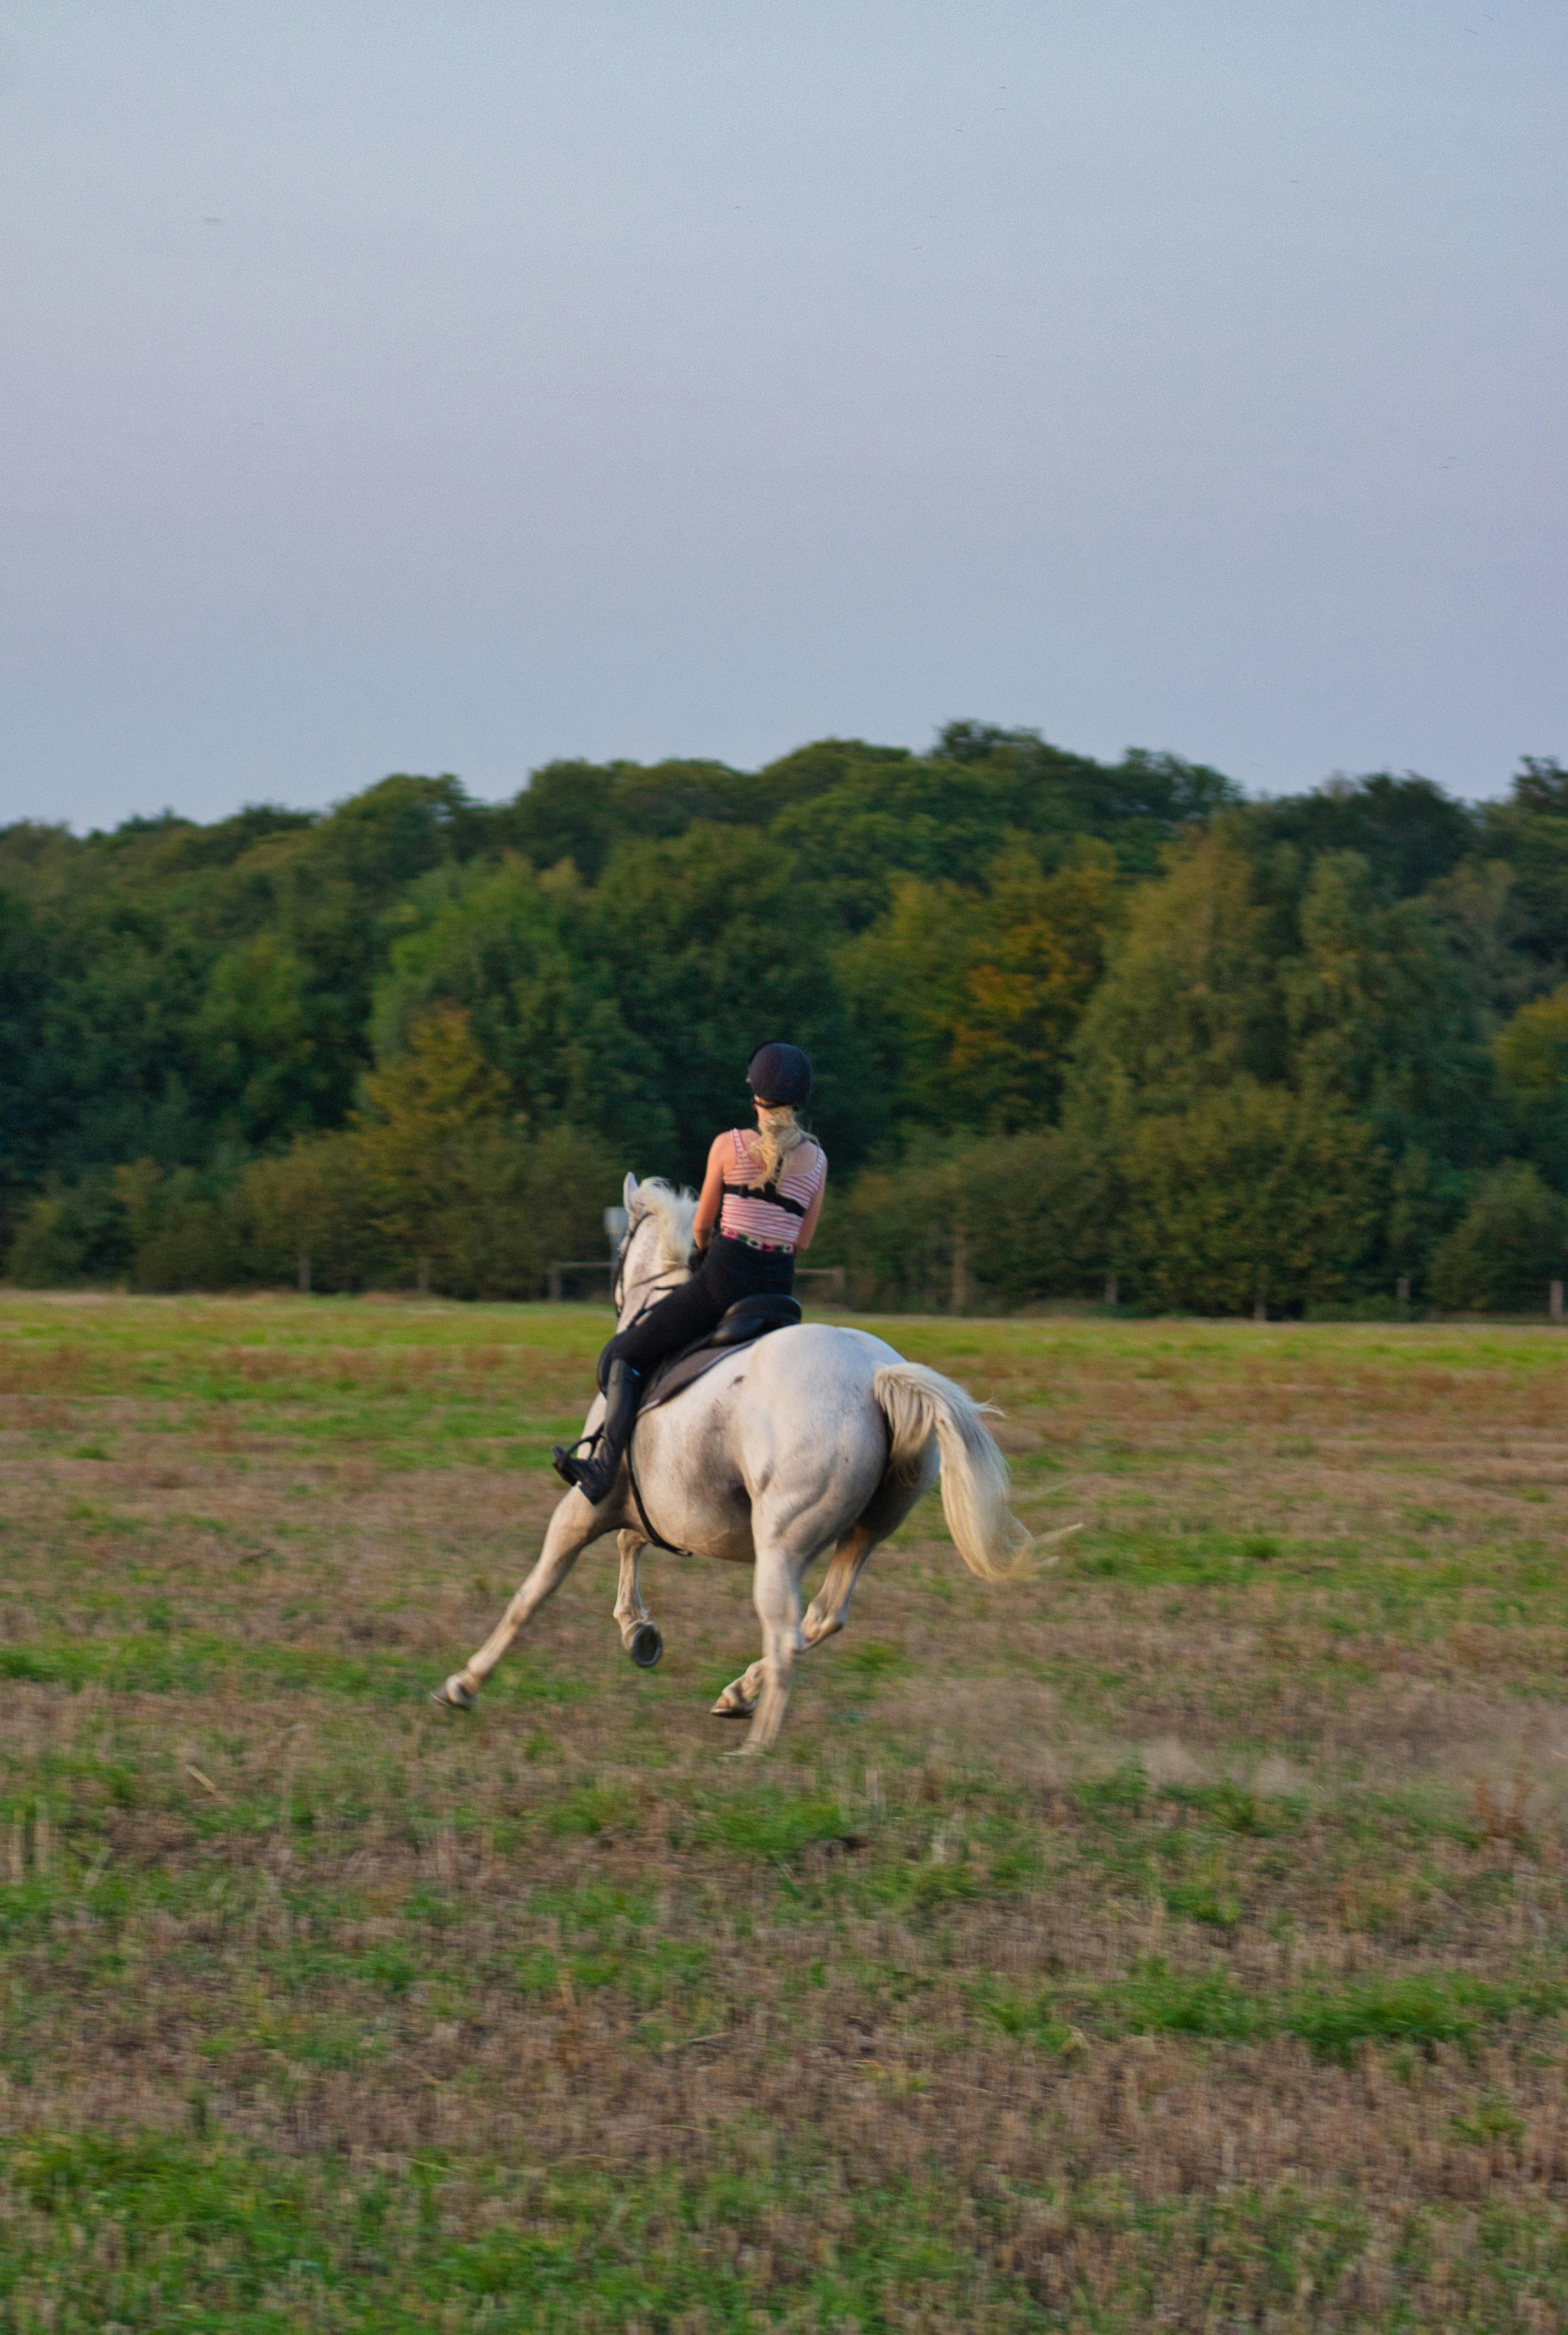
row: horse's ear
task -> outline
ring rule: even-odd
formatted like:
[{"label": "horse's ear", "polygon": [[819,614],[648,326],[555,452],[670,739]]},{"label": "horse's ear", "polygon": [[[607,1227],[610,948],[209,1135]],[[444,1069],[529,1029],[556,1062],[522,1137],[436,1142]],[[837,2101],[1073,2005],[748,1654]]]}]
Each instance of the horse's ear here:
[{"label": "horse's ear", "polygon": [[636,1215],[636,1204],[639,1187],[635,1175],[628,1170],[624,1179],[623,1190],[623,1199],[629,1219]]}]

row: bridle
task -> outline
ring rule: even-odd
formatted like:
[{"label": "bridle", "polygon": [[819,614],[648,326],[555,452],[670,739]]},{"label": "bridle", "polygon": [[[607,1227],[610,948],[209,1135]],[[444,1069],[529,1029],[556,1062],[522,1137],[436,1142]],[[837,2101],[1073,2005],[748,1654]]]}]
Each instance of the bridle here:
[{"label": "bridle", "polygon": [[628,1322],[620,1324],[619,1318],[625,1297],[626,1286],[624,1269],[628,1249],[641,1222],[641,1218],[629,1224],[617,1246],[614,1260],[611,1291],[613,1303],[617,1318],[617,1335],[641,1320],[654,1302],[678,1284],[682,1267],[665,1268],[652,1274],[642,1276],[631,1285],[633,1289],[647,1289],[648,1293]]}]

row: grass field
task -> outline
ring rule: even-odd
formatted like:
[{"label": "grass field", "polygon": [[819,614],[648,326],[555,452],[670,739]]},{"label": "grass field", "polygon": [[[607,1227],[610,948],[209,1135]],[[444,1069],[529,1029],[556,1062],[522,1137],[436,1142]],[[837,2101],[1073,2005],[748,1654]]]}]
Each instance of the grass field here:
[{"label": "grass field", "polygon": [[469,1719],[425,1700],[491,1626],[553,1504],[548,1444],[577,1426],[605,1316],[591,1310],[278,1299],[232,1302],[0,1296],[0,2324],[9,2329],[499,2330],[1550,2329],[1568,2320],[1568,1339],[1543,1330],[901,1321],[894,1342],[1001,1403],[1025,1517],[1088,1526],[1055,1569],[999,1589],[965,1575],[929,1501],[866,1575],[848,1633],[805,1661],[780,1754],[760,1770],[721,1759],[737,1739],[705,1707],[758,1649],[743,1574],[655,1555],[644,1580],[668,1650],[657,1673],[634,1671],[613,1627],[614,1543],[592,1552]]}]

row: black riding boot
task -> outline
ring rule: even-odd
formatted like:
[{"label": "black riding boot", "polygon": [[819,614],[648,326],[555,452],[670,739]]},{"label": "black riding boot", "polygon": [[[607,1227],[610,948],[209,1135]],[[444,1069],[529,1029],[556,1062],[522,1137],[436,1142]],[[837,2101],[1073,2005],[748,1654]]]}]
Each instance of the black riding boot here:
[{"label": "black riding boot", "polygon": [[569,1450],[560,1446],[553,1448],[553,1466],[564,1480],[578,1488],[595,1507],[606,1498],[615,1483],[635,1416],[643,1387],[642,1374],[618,1357],[609,1366],[605,1386],[605,1413],[600,1428]]}]

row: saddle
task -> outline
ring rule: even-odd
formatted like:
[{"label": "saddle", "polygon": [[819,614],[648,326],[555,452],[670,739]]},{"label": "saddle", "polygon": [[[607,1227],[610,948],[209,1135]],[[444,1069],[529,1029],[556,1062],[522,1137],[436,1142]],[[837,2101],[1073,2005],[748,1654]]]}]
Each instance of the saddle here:
[{"label": "saddle", "polygon": [[760,1293],[739,1300],[727,1310],[711,1332],[666,1358],[653,1371],[639,1405],[639,1414],[669,1400],[718,1362],[727,1352],[747,1345],[777,1330],[799,1323],[803,1316],[799,1302],[791,1295]]}]

